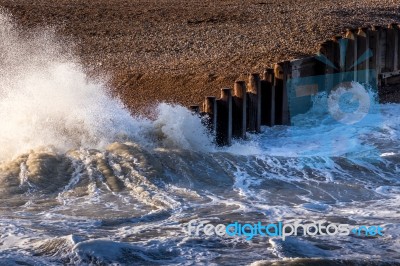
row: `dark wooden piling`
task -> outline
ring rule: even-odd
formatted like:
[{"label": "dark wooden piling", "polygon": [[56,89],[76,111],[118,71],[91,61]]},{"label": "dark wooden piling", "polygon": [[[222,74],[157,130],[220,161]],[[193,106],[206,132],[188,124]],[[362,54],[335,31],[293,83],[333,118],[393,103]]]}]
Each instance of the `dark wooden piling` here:
[{"label": "dark wooden piling", "polygon": [[[321,44],[318,52],[319,52],[320,57],[321,55],[325,57],[327,62],[323,65],[323,73],[321,74],[325,74],[323,89],[329,91],[333,86],[333,74],[339,71],[338,65],[334,65],[337,60],[335,60],[335,51],[336,51],[335,47],[336,43],[332,40],[328,40]],[[299,74],[302,75],[302,73]]]},{"label": "dark wooden piling", "polygon": [[290,125],[289,111],[288,98],[287,85],[287,81],[290,70],[290,61],[286,61],[275,64],[274,66],[275,84],[274,82],[275,90],[275,125]]},{"label": "dark wooden piling", "polygon": [[386,56],[387,56],[386,52],[387,48],[387,31],[388,29],[386,27],[376,26],[373,28],[378,31],[378,47],[379,45],[378,51],[379,49],[378,56],[378,63],[377,61],[378,68],[378,72],[380,73],[389,72],[389,71],[386,67],[386,63],[387,61]]},{"label": "dark wooden piling", "polygon": [[347,45],[345,63],[345,71],[349,72],[353,72],[353,80],[356,81],[357,79],[357,65],[353,64],[357,61],[357,44],[358,40],[357,37],[356,30],[352,29],[347,29],[345,36],[347,40]]},{"label": "dark wooden piling", "polygon": [[203,112],[208,116],[206,117],[205,118],[205,123],[211,134],[214,135],[216,134],[217,111],[216,97],[212,96],[207,96],[209,97],[206,97],[204,102],[203,105]]},{"label": "dark wooden piling", "polygon": [[236,81],[234,85],[234,92],[232,110],[232,133],[234,138],[239,138],[244,139],[246,136],[247,114],[247,90],[245,81]]},{"label": "dark wooden piling", "polygon": [[399,49],[398,40],[398,36],[399,38],[397,24],[390,24],[386,30],[387,35],[386,36],[387,39],[386,44],[386,53],[385,70],[388,72],[393,72],[397,70],[398,64],[397,59],[398,61],[398,47]]},{"label": "dark wooden piling", "polygon": [[395,28],[397,33],[396,35],[397,35],[396,39],[397,43],[396,48],[397,46],[397,56],[394,58],[398,59],[396,60],[397,64],[395,64],[395,70],[399,71],[400,69],[400,24],[398,24],[393,27]]},{"label": "dark wooden piling", "polygon": [[283,71],[284,69],[283,76],[283,103],[282,105],[283,109],[282,124],[285,125],[290,125],[290,121],[289,102],[288,93],[287,82],[292,76],[292,70],[290,61],[284,61],[283,64]]},{"label": "dark wooden piling", "polygon": [[274,67],[274,72],[275,80],[274,78],[275,96],[275,124],[278,125],[282,125],[283,107],[283,78],[283,68],[282,64],[275,64]]},{"label": "dark wooden piling", "polygon": [[368,29],[369,47],[369,49],[372,51],[372,55],[369,60],[369,66],[371,70],[375,70],[376,74],[375,79],[378,80],[378,76],[380,72],[380,58],[379,31],[379,27],[375,26],[373,27]]},{"label": "dark wooden piling", "polygon": [[192,112],[192,113],[196,114],[200,114],[200,106],[198,105],[190,105],[189,108]]},{"label": "dark wooden piling", "polygon": [[226,88],[221,90],[221,98],[217,100],[217,112],[216,135],[216,141],[217,145],[222,146],[227,146],[231,145],[232,137],[232,89]]},{"label": "dark wooden piling", "polygon": [[275,122],[275,98],[274,75],[274,69],[266,69],[263,74],[263,77],[261,81],[261,125],[274,126]]},{"label": "dark wooden piling", "polygon": [[357,34],[357,61],[354,63],[357,63],[357,70],[360,71],[358,74],[357,80],[363,82],[364,82],[368,81],[369,77],[368,76],[368,71],[370,67],[369,64],[369,60],[368,56],[369,52],[369,39],[368,28],[364,27],[362,27],[358,29]]},{"label": "dark wooden piling", "polygon": [[345,55],[343,47],[344,48],[345,47],[344,42],[342,36],[337,35],[332,38],[334,49],[334,63],[337,68],[338,68],[337,73],[339,73],[339,80],[342,81],[343,81],[344,77],[344,75],[340,73],[346,72],[345,71]]},{"label": "dark wooden piling", "polygon": [[344,63],[341,59],[341,44],[342,36],[337,35],[332,38],[333,44],[333,49],[334,55],[333,57],[334,61],[334,65],[337,66],[337,67],[339,71],[337,72],[343,72],[344,70]]},{"label": "dark wooden piling", "polygon": [[[321,55],[313,57],[308,57],[291,61],[290,64],[291,72],[291,81],[287,90],[290,104],[289,107],[289,113],[292,117],[296,115],[306,113],[312,106],[312,96],[317,94],[320,91],[326,90],[327,79],[333,77],[330,75],[325,75],[326,69],[328,66],[332,70],[333,68],[326,63],[323,63],[328,59],[321,59]],[[333,86],[331,84],[329,88]]]},{"label": "dark wooden piling", "polygon": [[318,61],[316,57],[308,57],[304,58],[291,61],[290,64],[292,78],[301,78],[305,77],[318,76],[326,74],[325,64],[319,60]]},{"label": "dark wooden piling", "polygon": [[336,44],[333,40],[327,40],[320,45],[318,53],[319,55],[323,55],[325,57],[327,61],[324,65],[329,66],[325,68],[325,74],[332,74],[336,72],[338,72],[338,67],[340,67],[336,64],[337,60],[335,60]]},{"label": "dark wooden piling", "polygon": [[247,130],[250,132],[255,132],[257,133],[261,132],[261,99],[260,86],[261,88],[260,78],[259,74],[251,74],[249,77],[249,81],[247,95]]}]

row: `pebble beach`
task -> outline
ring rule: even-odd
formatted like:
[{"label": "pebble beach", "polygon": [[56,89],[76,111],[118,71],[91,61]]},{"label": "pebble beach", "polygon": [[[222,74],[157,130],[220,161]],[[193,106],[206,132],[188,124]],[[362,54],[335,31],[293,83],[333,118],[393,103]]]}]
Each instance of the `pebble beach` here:
[{"label": "pebble beach", "polygon": [[91,74],[108,78],[111,90],[134,112],[150,111],[157,102],[165,101],[185,105],[200,104],[206,95],[218,96],[222,87],[231,87],[236,79],[244,78],[248,73],[259,72],[277,62],[306,56],[315,53],[320,43],[348,29],[371,25],[383,25],[400,22],[400,2],[391,0],[382,1],[372,0],[355,1],[299,0],[268,1],[264,0],[241,1],[237,0],[221,1],[179,1],[175,0],[153,1],[125,1],[119,0],[107,1],[103,0],[83,1],[63,0],[55,2],[47,0],[33,1],[20,1],[0,0],[0,7],[12,15],[18,26],[27,30],[52,27],[60,39],[64,38],[74,43],[74,52]]}]

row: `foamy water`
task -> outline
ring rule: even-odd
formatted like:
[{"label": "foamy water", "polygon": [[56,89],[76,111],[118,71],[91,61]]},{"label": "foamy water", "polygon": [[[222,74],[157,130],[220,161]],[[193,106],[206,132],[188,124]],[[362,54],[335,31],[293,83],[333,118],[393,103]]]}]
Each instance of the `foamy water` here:
[{"label": "foamy water", "polygon": [[[361,84],[353,83],[350,90],[366,100],[364,91],[369,92],[370,111],[358,123],[332,115],[332,100],[344,91],[339,89],[335,94],[320,94],[314,100],[314,107],[309,113],[295,117],[291,127],[281,126],[263,129],[263,133],[249,136],[247,141],[235,141],[231,147],[216,148],[199,118],[180,105],[159,104],[152,120],[131,114],[119,100],[110,96],[105,81],[88,78],[78,60],[62,50],[50,31],[24,38],[5,15],[0,15],[0,96],[0,234],[0,265],[61,265],[65,264],[186,265],[261,265],[272,262],[301,263],[300,258],[312,259],[316,262],[343,260],[362,265],[365,260],[399,263],[400,216],[398,212],[400,195],[399,120],[400,104],[378,105],[376,95]],[[260,220],[268,222],[315,219],[339,223],[381,225],[385,228],[385,236],[374,238],[347,236],[333,238],[315,237],[264,238],[260,237],[251,240],[214,236],[189,236],[181,231],[190,220],[228,223],[238,221],[254,223]]]}]

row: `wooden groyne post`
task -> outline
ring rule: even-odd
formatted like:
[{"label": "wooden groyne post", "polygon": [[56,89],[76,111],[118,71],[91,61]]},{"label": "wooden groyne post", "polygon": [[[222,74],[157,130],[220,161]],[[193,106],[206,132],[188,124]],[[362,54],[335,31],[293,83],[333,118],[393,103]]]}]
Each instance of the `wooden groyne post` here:
[{"label": "wooden groyne post", "polygon": [[211,134],[215,136],[216,134],[217,113],[217,108],[216,97],[212,96],[207,96],[209,97],[206,97],[204,102],[203,105],[203,111],[206,116],[204,119],[206,126]]},{"label": "wooden groyne post", "polygon": [[400,49],[399,40],[399,29],[397,24],[391,24],[388,26],[387,33],[387,42],[386,59],[386,63],[385,68],[390,72],[396,71],[399,70],[399,47]]},{"label": "wooden groyne post", "polygon": [[286,61],[275,64],[274,69],[275,81],[274,85],[275,89],[275,125],[289,125],[290,123],[289,110],[288,101],[287,80],[289,76],[290,66],[290,61]]},{"label": "wooden groyne post", "polygon": [[231,145],[232,141],[232,89],[226,88],[221,89],[221,98],[217,100],[217,112],[216,135],[216,141],[217,145],[222,146],[227,146]]},{"label": "wooden groyne post", "polygon": [[249,81],[247,95],[248,101],[247,99],[248,104],[247,117],[247,130],[250,132],[254,132],[258,133],[261,132],[261,91],[260,74],[251,74],[249,77]]},{"label": "wooden groyne post", "polygon": [[271,68],[264,70],[262,81],[261,79],[261,125],[271,126],[275,126],[275,98],[274,75],[274,70]]},{"label": "wooden groyne post", "polygon": [[[365,57],[371,52],[369,42],[369,33],[368,28],[364,27],[362,27],[358,29],[357,34],[357,60],[361,59],[361,61],[357,66],[357,70],[369,70],[370,68],[369,59],[367,58],[366,57],[363,61],[362,58]],[[365,81],[369,80],[369,75],[368,71],[363,71],[365,72],[360,72],[358,78],[357,76],[357,80],[361,81],[365,80]]]},{"label": "wooden groyne post", "polygon": [[192,112],[192,113],[199,114],[200,112],[200,106],[198,105],[190,105],[189,108]]},{"label": "wooden groyne post", "polygon": [[232,122],[233,130],[233,137],[236,138],[244,139],[246,136],[247,114],[247,92],[246,85],[245,81],[236,81],[234,85],[233,108],[232,112],[233,112]]}]

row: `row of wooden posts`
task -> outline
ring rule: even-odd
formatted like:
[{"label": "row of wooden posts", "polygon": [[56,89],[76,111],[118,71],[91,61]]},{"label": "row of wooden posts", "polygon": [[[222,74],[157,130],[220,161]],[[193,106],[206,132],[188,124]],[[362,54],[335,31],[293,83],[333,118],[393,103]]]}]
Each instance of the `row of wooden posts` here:
[{"label": "row of wooden posts", "polygon": [[[205,98],[202,113],[199,105],[189,106],[192,111],[201,115],[211,133],[215,136],[215,141],[219,146],[230,145],[233,138],[242,139],[246,138],[246,132],[259,133],[262,125],[268,126],[281,125],[290,125],[290,113],[288,93],[286,86],[288,79],[318,76],[324,76],[326,79],[323,90],[334,85],[329,78],[332,74],[345,72],[356,81],[375,80],[378,86],[384,86],[394,84],[400,85],[400,25],[392,24],[387,27],[376,26],[347,30],[342,36],[336,36],[320,45],[317,55],[295,60],[276,63],[273,68],[266,69],[263,74],[249,74],[248,82],[242,81],[236,81],[233,88],[222,88],[220,98],[209,96]],[[311,96],[322,89],[312,85],[300,88],[294,93],[298,96]],[[363,77],[363,70],[369,70],[374,69],[377,77]],[[312,106],[311,98],[303,103],[303,113]]]}]

